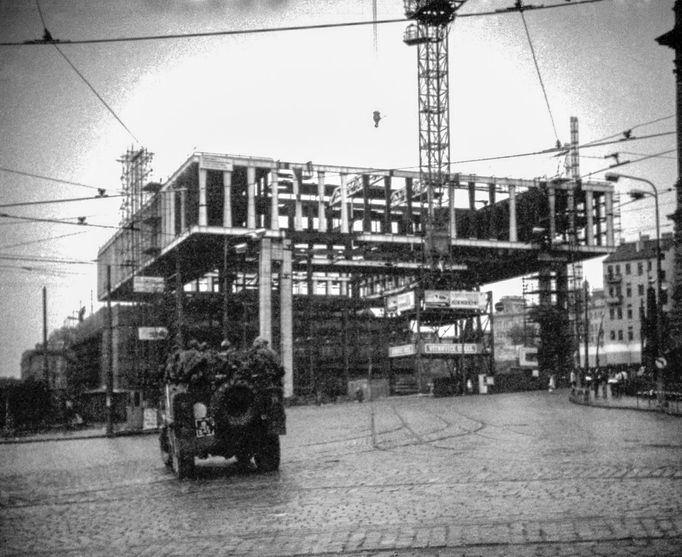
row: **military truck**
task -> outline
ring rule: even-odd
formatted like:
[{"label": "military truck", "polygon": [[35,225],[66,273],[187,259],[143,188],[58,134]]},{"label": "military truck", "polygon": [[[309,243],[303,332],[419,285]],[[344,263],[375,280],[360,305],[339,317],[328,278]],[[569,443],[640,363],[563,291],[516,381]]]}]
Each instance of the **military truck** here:
[{"label": "military truck", "polygon": [[193,477],[195,473],[195,458],[205,459],[211,456],[235,457],[240,465],[250,467],[253,463],[260,472],[276,471],[280,464],[280,436],[286,433],[282,383],[283,371],[274,354],[259,338],[252,348],[245,351],[213,351],[195,344],[186,350],[177,350],[172,354],[166,367],[161,406],[161,427],[159,439],[162,462],[176,473],[178,479]]}]

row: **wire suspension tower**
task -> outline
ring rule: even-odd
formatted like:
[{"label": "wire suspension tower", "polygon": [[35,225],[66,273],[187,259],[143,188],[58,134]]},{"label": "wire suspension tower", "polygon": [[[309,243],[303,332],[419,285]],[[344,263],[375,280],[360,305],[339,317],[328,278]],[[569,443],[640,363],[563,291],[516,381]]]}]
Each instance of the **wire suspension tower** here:
[{"label": "wire suspension tower", "polygon": [[440,209],[444,198],[444,189],[449,180],[450,150],[449,117],[448,31],[457,11],[467,0],[404,0],[406,18],[415,21],[406,28],[403,41],[409,46],[417,46],[418,62],[419,155],[420,179],[427,197],[427,211],[424,229],[426,234],[426,260],[432,266],[449,255],[450,237],[447,227],[447,219]]}]

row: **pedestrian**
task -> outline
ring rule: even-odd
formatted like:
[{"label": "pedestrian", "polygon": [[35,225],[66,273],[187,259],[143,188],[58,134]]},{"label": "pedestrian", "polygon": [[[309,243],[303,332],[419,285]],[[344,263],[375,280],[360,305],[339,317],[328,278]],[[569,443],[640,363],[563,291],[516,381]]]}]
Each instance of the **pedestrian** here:
[{"label": "pedestrian", "polygon": [[576,373],[574,369],[572,369],[570,373],[570,377],[571,391],[572,394],[575,394],[576,384]]},{"label": "pedestrian", "polygon": [[594,391],[594,395],[595,399],[599,398],[599,386],[601,378],[602,373],[600,369],[596,368],[594,371],[593,375],[592,384]]},{"label": "pedestrian", "polygon": [[556,387],[555,377],[554,374],[551,374],[549,378],[549,382],[548,389],[550,393],[554,391]]}]

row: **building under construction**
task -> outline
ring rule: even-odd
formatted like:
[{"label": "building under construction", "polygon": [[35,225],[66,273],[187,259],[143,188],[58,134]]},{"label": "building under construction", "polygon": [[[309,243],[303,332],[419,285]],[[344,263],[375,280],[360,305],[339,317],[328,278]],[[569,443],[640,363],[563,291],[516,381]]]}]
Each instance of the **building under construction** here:
[{"label": "building under construction", "polygon": [[[490,300],[484,285],[513,277],[537,275],[541,301],[567,306],[569,266],[614,251],[614,192],[611,183],[562,180],[533,180],[449,174],[441,188],[427,188],[418,171],[349,167],[224,154],[194,153],[163,183],[147,183],[148,153],[130,150],[123,158],[126,197],[121,227],[98,254],[98,298],[103,301],[140,304],[135,361],[143,361],[151,343],[185,343],[191,338],[218,344],[223,337],[238,345],[248,345],[257,335],[271,341],[286,368],[285,396],[349,384],[347,380],[364,372],[412,374],[421,382],[435,360],[454,362],[447,370],[463,374],[470,368],[493,374]],[[443,223],[436,233],[427,224]]]}]

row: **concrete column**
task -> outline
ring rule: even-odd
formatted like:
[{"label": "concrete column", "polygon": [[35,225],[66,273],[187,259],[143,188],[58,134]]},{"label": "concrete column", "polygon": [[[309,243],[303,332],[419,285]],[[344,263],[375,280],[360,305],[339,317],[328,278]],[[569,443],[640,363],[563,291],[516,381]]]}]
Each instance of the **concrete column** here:
[{"label": "concrete column", "polygon": [[455,206],[455,183],[451,181],[448,184],[449,210],[449,226],[450,238],[453,239],[457,237],[456,219]]},{"label": "concrete column", "polygon": [[277,169],[272,169],[270,172],[270,183],[271,205],[271,217],[270,228],[275,231],[279,230],[279,209],[278,186],[279,186]]},{"label": "concrete column", "polygon": [[549,222],[549,229],[550,241],[553,242],[556,235],[556,196],[554,186],[548,185],[548,196],[549,216],[548,214]]},{"label": "concrete column", "polygon": [[256,167],[249,166],[247,169],[247,228],[254,229],[256,228],[255,192],[256,184],[256,178],[255,180],[256,171]]},{"label": "concrete column", "polygon": [[614,229],[613,214],[613,192],[605,192],[605,207],[606,229],[606,240],[607,246],[611,246],[615,245]]},{"label": "concrete column", "polygon": [[318,231],[323,233],[327,232],[327,228],[325,208],[325,171],[318,171]]},{"label": "concrete column", "polygon": [[223,227],[232,227],[232,171],[223,171],[223,189],[224,193],[223,208]]},{"label": "concrete column", "polygon": [[388,234],[392,234],[391,205],[391,176],[384,176],[384,199],[385,205],[384,210],[383,229],[383,233]]},{"label": "concrete column", "polygon": [[258,285],[259,299],[259,336],[266,340],[271,344],[272,342],[272,245],[271,247],[272,240],[264,237],[261,241],[259,257]]},{"label": "concrete column", "polygon": [[341,228],[341,233],[349,233],[349,224],[348,211],[347,198],[346,179],[347,175],[341,172],[340,177],[340,196]]},{"label": "concrete column", "polygon": [[509,210],[510,208],[509,217],[509,240],[515,243],[518,239],[517,232],[516,189],[516,185],[509,185]]},{"label": "concrete column", "polygon": [[364,173],[362,176],[363,191],[363,213],[362,228],[363,232],[371,232],[371,219],[370,196],[370,189],[369,184],[370,180],[370,176]]},{"label": "concrete column", "polygon": [[295,207],[294,214],[294,231],[302,231],[302,210],[301,193],[302,171],[300,168],[294,168],[293,175],[293,191]]},{"label": "concrete column", "polygon": [[187,228],[186,217],[186,193],[187,191],[184,187],[180,192],[180,233],[184,232]]},{"label": "concrete column", "polygon": [[593,192],[589,191],[585,191],[585,200],[586,222],[586,241],[588,246],[594,246],[594,240],[593,199]]},{"label": "concrete column", "polygon": [[199,209],[198,222],[199,226],[207,226],[207,194],[206,190],[207,184],[207,170],[200,167],[199,172]]},{"label": "concrete column", "polygon": [[281,363],[284,367],[285,373],[283,380],[284,384],[284,397],[289,398],[293,395],[293,316],[292,273],[292,258],[290,241],[287,240],[283,242],[282,251],[282,260],[280,270],[280,338],[280,351]]}]

